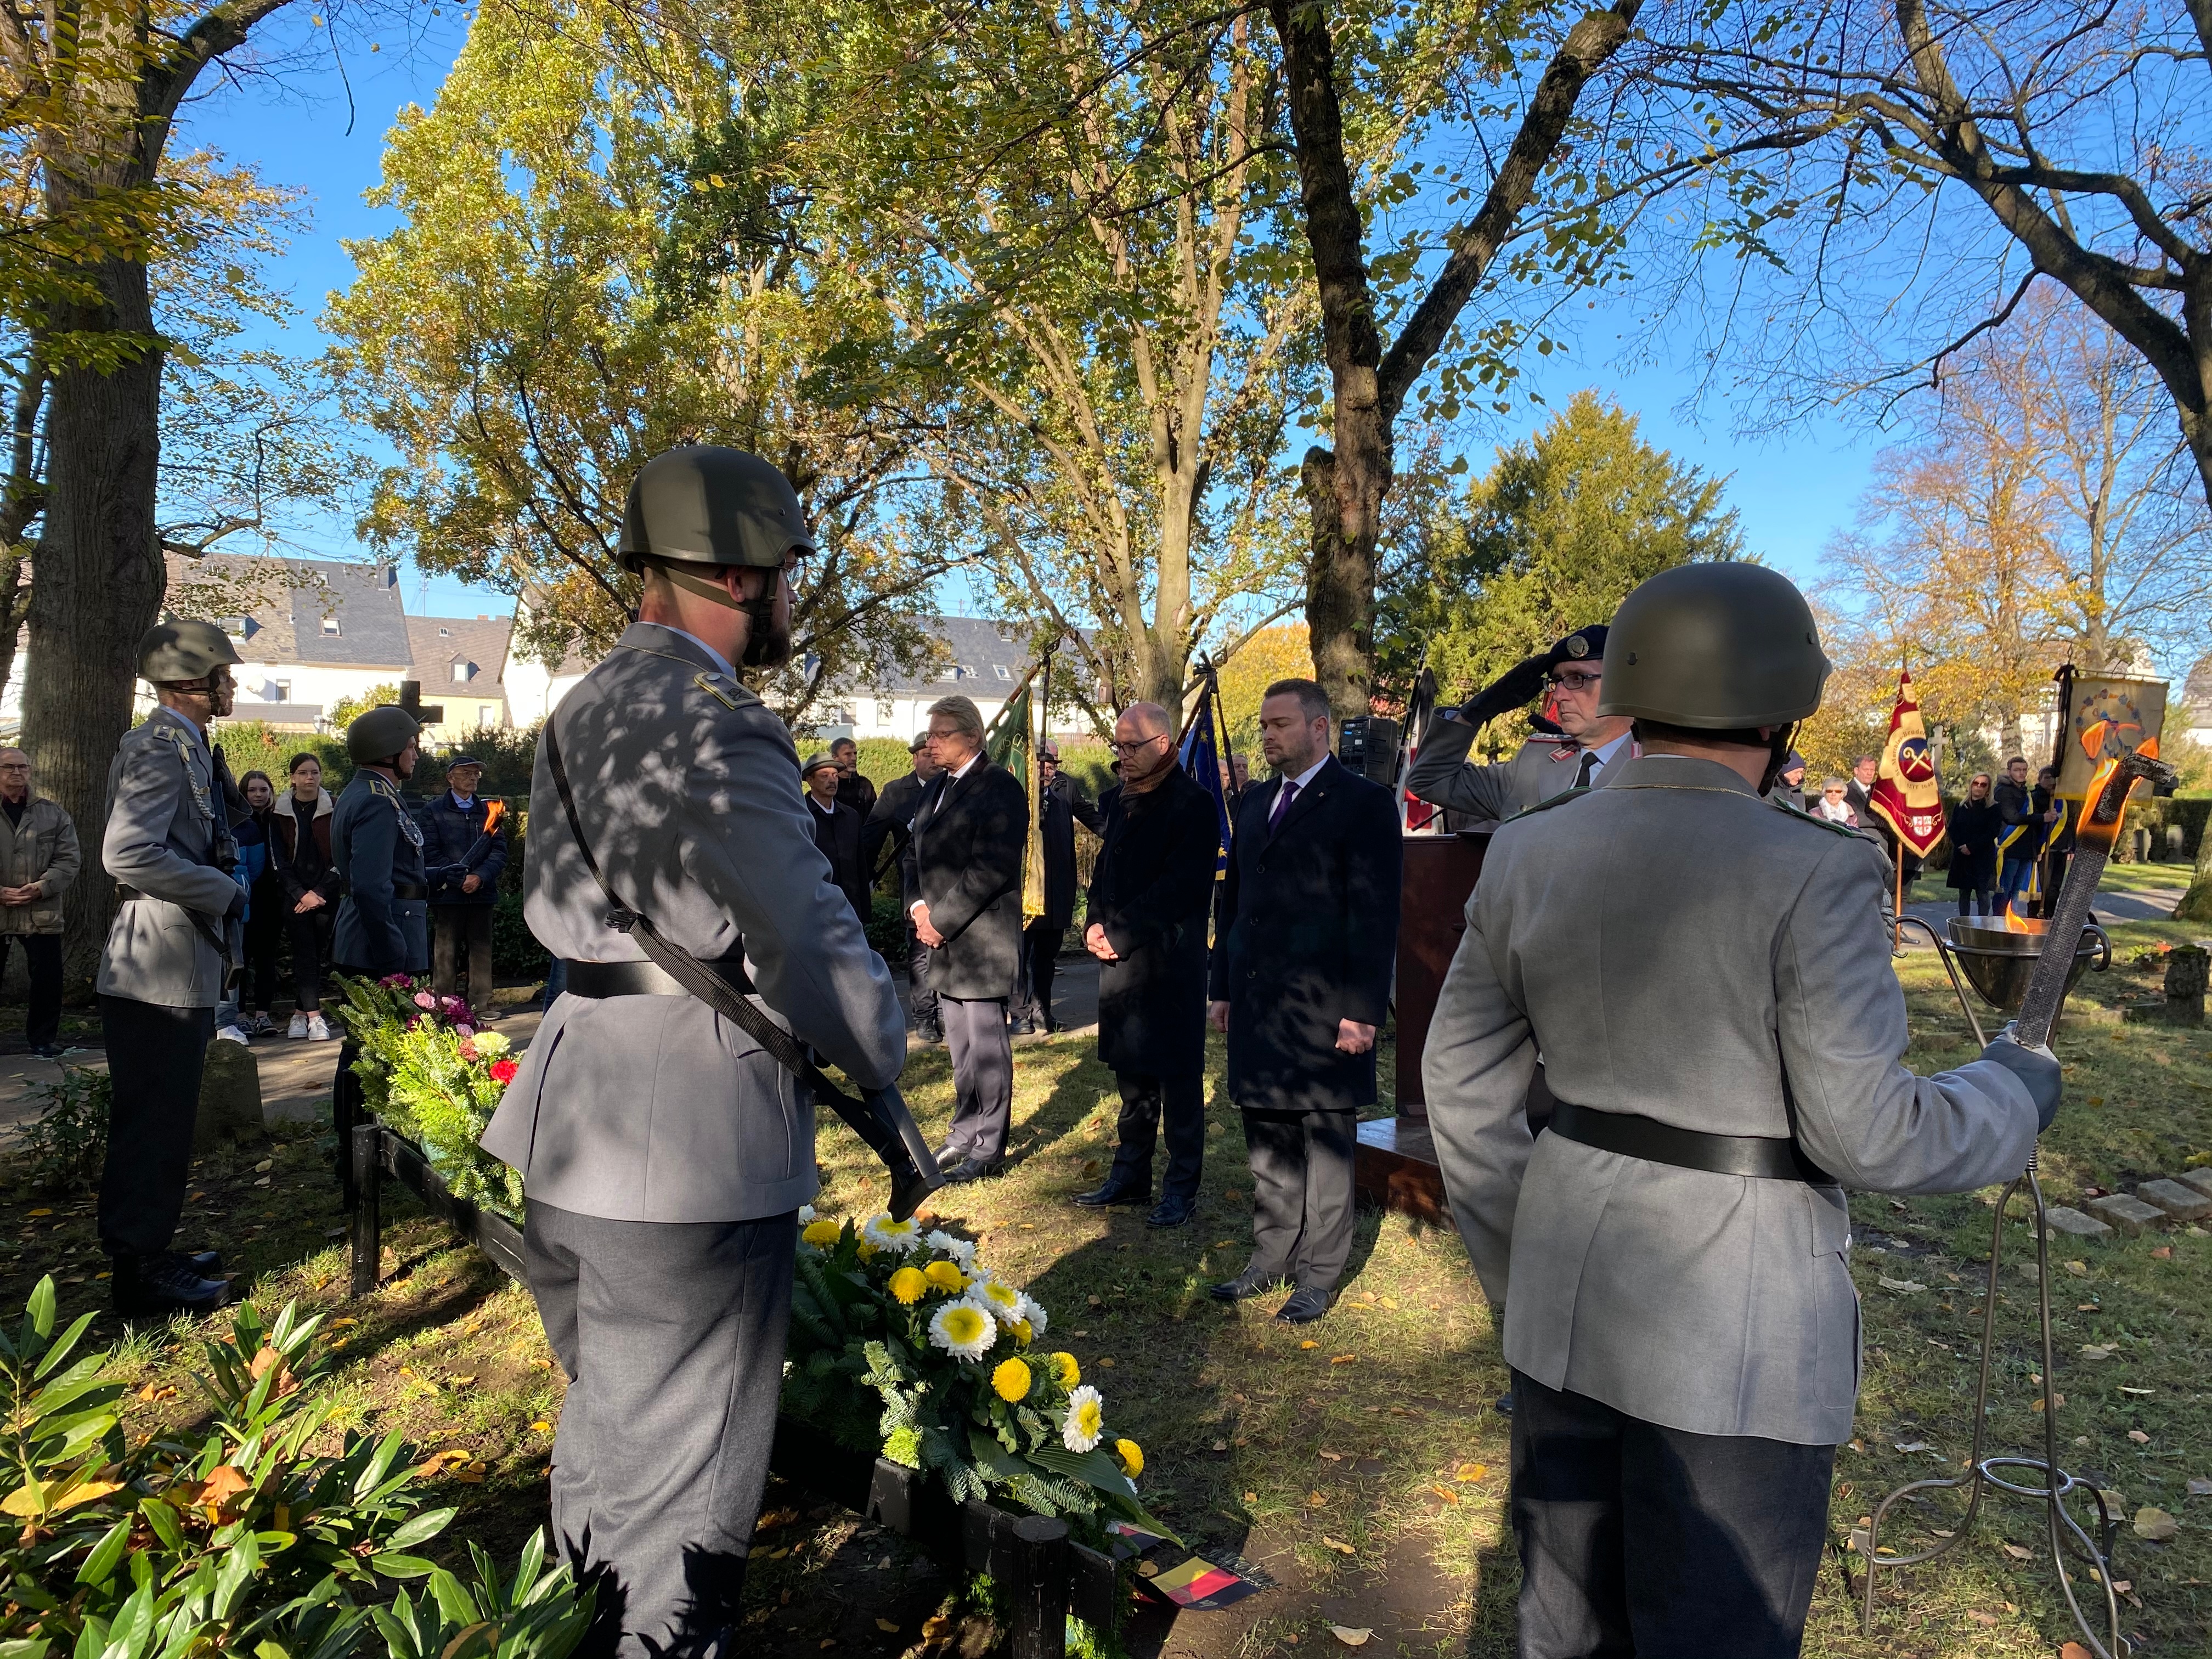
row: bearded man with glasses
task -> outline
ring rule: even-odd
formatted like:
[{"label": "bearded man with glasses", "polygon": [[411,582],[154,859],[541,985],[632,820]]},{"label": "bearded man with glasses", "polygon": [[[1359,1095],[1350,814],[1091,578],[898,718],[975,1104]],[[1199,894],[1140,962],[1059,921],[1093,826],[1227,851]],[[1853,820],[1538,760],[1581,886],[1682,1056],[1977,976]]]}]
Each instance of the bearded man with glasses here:
[{"label": "bearded man with glasses", "polygon": [[[1635,753],[1627,720],[1599,714],[1607,627],[1593,626],[1571,632],[1546,652],[1524,659],[1461,708],[1439,710],[1406,778],[1407,793],[1475,823],[1498,823],[1567,790],[1600,786],[1613,763]],[[1559,730],[1531,733],[1514,759],[1486,766],[1471,763],[1466,758],[1480,728],[1547,692],[1547,711]]]}]

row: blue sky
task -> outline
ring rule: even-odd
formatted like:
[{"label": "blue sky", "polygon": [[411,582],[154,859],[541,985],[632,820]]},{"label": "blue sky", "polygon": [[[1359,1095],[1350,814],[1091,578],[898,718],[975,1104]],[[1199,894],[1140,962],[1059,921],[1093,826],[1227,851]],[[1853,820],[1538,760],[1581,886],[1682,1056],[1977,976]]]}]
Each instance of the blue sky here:
[{"label": "blue sky", "polygon": [[[218,90],[188,111],[183,139],[217,144],[234,160],[253,163],[268,183],[299,189],[308,224],[269,274],[300,309],[281,342],[295,352],[313,353],[323,343],[314,323],[327,293],[349,281],[352,266],[340,243],[390,230],[398,218],[362,200],[378,180],[384,137],[404,105],[431,102],[460,39],[458,16],[448,16],[437,33],[405,50],[349,52],[344,82],[332,68],[291,77],[278,95],[264,83]],[[1737,435],[1729,408],[1710,404],[1692,416],[1681,409],[1692,383],[1675,364],[1622,368],[1612,362],[1622,337],[1634,335],[1633,295],[1621,294],[1587,313],[1571,353],[1532,360],[1527,385],[1556,409],[1576,390],[1590,386],[1639,416],[1645,439],[1710,471],[1730,475],[1727,501],[1741,512],[1749,549],[1802,580],[1811,577],[1830,535],[1850,521],[1877,443],[1856,425],[1791,426],[1754,437]],[[506,597],[447,577],[424,580],[410,571],[403,591],[411,614],[470,615],[505,611]],[[1506,442],[1540,426],[1548,410],[1519,402],[1491,437]],[[346,520],[335,517],[322,526],[318,550],[336,556],[361,556]],[[1472,447],[1468,459],[1480,471],[1491,459],[1487,443]]]}]

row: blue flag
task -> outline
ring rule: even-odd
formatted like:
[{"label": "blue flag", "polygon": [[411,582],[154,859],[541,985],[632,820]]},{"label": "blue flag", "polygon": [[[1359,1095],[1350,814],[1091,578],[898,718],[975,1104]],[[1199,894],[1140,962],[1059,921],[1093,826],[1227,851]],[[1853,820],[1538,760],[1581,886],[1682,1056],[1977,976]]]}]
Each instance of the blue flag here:
[{"label": "blue flag", "polygon": [[1216,807],[1219,832],[1217,877],[1225,872],[1231,831],[1230,817],[1223,785],[1220,750],[1216,734],[1217,719],[1216,686],[1209,673],[1198,708],[1183,739],[1179,756],[1180,767],[1211,796]]}]

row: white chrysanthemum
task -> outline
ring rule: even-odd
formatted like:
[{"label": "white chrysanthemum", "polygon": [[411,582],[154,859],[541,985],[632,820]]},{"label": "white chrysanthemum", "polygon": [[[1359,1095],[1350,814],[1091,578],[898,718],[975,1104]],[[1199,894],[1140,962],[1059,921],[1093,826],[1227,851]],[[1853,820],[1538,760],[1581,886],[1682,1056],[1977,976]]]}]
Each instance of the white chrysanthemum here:
[{"label": "white chrysanthemum", "polygon": [[802,1228],[816,1218],[816,1212],[811,1205],[801,1204],[798,1210],[797,1216],[798,1224]]},{"label": "white chrysanthemum", "polygon": [[1072,1389],[1063,1429],[1063,1443],[1068,1450],[1080,1454],[1097,1448],[1103,1435],[1103,1401],[1097,1389],[1085,1383]]},{"label": "white chrysanthemum", "polygon": [[973,1270],[977,1246],[973,1242],[961,1239],[939,1229],[927,1233],[925,1243],[931,1248],[955,1261],[965,1270]]},{"label": "white chrysanthemum", "polygon": [[989,1351],[997,1337],[997,1325],[989,1310],[965,1297],[948,1303],[939,1308],[930,1322],[929,1333],[932,1344],[957,1357],[971,1360],[980,1358]]},{"label": "white chrysanthemum", "polygon": [[970,1287],[970,1296],[989,1309],[1000,1323],[1009,1326],[1027,1316],[1030,1304],[1030,1298],[1022,1291],[997,1279],[979,1278]]},{"label": "white chrysanthemum", "polygon": [[1024,1316],[1030,1321],[1034,1336],[1042,1337],[1048,1328],[1048,1320],[1044,1306],[1033,1297],[1025,1296],[1026,1312]]},{"label": "white chrysanthemum", "polygon": [[910,1254],[921,1247],[920,1227],[914,1220],[894,1221],[887,1212],[879,1213],[864,1224],[862,1232],[866,1240],[879,1249],[891,1250],[902,1255]]}]

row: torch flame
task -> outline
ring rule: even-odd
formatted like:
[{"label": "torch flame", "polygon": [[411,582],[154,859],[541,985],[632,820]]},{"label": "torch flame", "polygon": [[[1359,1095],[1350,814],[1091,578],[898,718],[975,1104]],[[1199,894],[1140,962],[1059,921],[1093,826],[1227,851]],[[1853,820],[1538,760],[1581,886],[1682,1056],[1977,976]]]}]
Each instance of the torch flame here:
[{"label": "torch flame", "polygon": [[2079,740],[2086,756],[2093,762],[2098,761],[2102,755],[2104,741],[2109,722],[2099,720],[2085,727]]},{"label": "torch flame", "polygon": [[[2106,813],[2106,795],[2121,768],[2123,755],[2115,755],[2099,764],[2084,794],[2075,834],[2077,848],[2094,848],[2109,854],[2116,846],[2124,821],[2125,790],[2118,800],[2111,804],[2109,817]],[[2136,751],[2149,758],[2158,757],[2159,740],[2154,737],[2146,739]],[[2093,734],[2101,734],[2105,723],[2100,722],[2084,732],[2085,747]]]},{"label": "torch flame", "polygon": [[486,818],[482,833],[489,834],[495,830],[503,817],[505,808],[503,801],[496,799],[488,801]]}]

